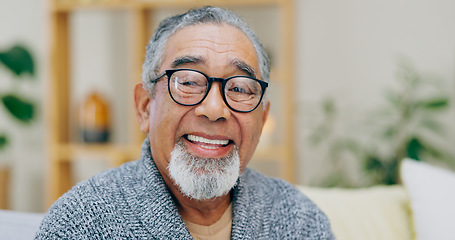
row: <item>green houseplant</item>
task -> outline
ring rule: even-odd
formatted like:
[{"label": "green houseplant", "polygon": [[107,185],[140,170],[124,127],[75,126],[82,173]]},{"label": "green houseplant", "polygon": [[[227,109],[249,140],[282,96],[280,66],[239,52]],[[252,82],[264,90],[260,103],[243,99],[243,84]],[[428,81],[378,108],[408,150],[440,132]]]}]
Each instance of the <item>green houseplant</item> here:
[{"label": "green houseplant", "polygon": [[[10,72],[11,78],[5,77],[2,81],[10,79],[10,87],[6,89],[3,86],[0,90],[0,108],[3,108],[12,119],[20,124],[24,125],[29,123],[35,119],[35,108],[36,104],[34,102],[19,94],[18,88],[21,81],[28,81],[24,79],[33,79],[24,76],[35,76],[35,68],[33,58],[29,51],[24,46],[16,45],[6,50],[0,50],[0,71],[5,71]],[[9,187],[11,167],[10,159],[6,159],[1,153],[5,151],[7,147],[11,142],[5,126],[1,126],[0,129],[0,209],[9,209]]]},{"label": "green houseplant", "polygon": [[[0,69],[4,69],[8,71],[12,74],[12,81],[15,81],[11,90],[0,89],[0,101],[4,108],[14,120],[21,124],[29,124],[35,117],[35,103],[25,97],[20,95],[14,90],[20,80],[28,79],[23,76],[27,75],[34,76],[35,72],[34,60],[30,52],[25,47],[18,45],[16,45],[4,51],[0,50]],[[0,131],[0,151],[4,150],[10,141],[5,129],[1,128]]]},{"label": "green houseplant", "polygon": [[[324,100],[321,109],[323,119],[310,135],[309,142],[315,147],[324,145],[326,154],[325,159],[331,163],[335,170],[320,184],[327,186],[358,187],[368,185],[384,184],[388,185],[399,183],[399,168],[401,160],[406,157],[419,161],[430,159],[440,161],[444,164],[451,166],[455,165],[453,157],[446,149],[442,148],[439,143],[445,141],[446,126],[441,122],[441,114],[448,109],[450,100],[437,77],[421,73],[408,61],[403,61],[398,64],[396,79],[397,83],[395,88],[388,89],[385,95],[385,106],[362,115],[366,116],[362,125],[370,132],[363,133],[362,138],[354,135],[336,134],[336,125],[340,125],[339,112],[335,101],[330,98]],[[354,159],[360,163],[363,174],[367,180],[361,183],[348,181],[344,169],[346,158]]]},{"label": "green houseplant", "polygon": [[439,144],[445,141],[447,128],[441,120],[442,114],[449,108],[450,100],[442,85],[440,80],[436,76],[420,73],[410,62],[401,62],[397,72],[397,80],[398,86],[394,89],[389,89],[386,93],[386,97],[387,107],[373,115],[373,120],[379,120],[381,128],[375,133],[374,137],[385,144],[389,151],[387,154],[381,154],[377,148],[371,146],[365,147],[364,158],[364,168],[368,173],[372,174],[374,182],[384,184],[395,184],[399,182],[398,174],[400,163],[403,158],[410,158],[420,162],[429,159],[440,161],[448,165],[453,165],[453,157]]}]

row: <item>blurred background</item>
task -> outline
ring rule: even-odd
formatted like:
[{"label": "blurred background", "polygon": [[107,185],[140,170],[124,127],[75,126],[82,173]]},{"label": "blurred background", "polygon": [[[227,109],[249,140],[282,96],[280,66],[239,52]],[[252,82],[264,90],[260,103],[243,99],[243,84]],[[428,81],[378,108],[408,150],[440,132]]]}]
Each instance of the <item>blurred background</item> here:
[{"label": "blurred background", "polygon": [[[407,157],[451,168],[455,168],[455,109],[453,105],[455,72],[455,14],[455,2],[447,0],[391,0],[375,1],[353,0],[340,1],[318,0],[295,0],[284,3],[284,7],[294,6],[284,11],[273,4],[232,8],[251,24],[271,54],[272,62],[282,68],[272,73],[272,83],[277,78],[278,93],[272,93],[272,116],[258,150],[283,144],[290,159],[285,159],[286,167],[293,166],[292,171],[273,172],[276,162],[253,160],[252,166],[267,174],[285,178],[296,184],[330,187],[362,187],[374,185],[401,183],[396,174],[402,158]],[[80,147],[52,148],[52,121],[58,120],[51,101],[58,91],[51,80],[56,63],[52,64],[52,52],[56,43],[52,32],[51,3],[44,0],[0,0],[0,108],[0,187],[8,195],[3,195],[8,201],[7,209],[40,212],[47,210],[46,195],[54,183],[48,177],[53,172],[50,160],[63,151],[75,151]],[[131,121],[131,91],[132,71],[131,56],[135,43],[130,39],[131,17],[128,12],[117,9],[90,8],[72,11],[68,21],[69,41],[70,82],[68,96],[68,125],[69,139],[74,142],[103,142],[103,132],[117,146],[128,145],[135,125]],[[70,170],[73,184],[113,165],[99,160],[103,154],[84,154],[72,163]],[[184,11],[185,7],[173,6],[154,11],[150,26],[150,34],[159,19]],[[102,111],[93,125],[100,130],[95,137],[80,127],[90,125],[90,108],[95,104]],[[293,39],[279,38],[286,27],[291,30],[282,35]],[[283,115],[279,108],[291,106]],[[293,134],[281,134],[291,128]],[[13,62],[19,55],[21,63]],[[282,54],[290,49],[292,54]],[[80,3],[98,2],[86,0]]]}]

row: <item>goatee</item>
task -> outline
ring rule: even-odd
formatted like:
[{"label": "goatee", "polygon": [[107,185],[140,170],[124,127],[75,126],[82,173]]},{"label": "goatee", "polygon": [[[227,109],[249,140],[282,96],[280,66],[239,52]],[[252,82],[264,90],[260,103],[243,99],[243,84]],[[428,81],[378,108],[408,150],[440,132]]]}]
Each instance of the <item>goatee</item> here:
[{"label": "goatee", "polygon": [[240,160],[238,148],[235,145],[232,151],[228,156],[221,158],[202,158],[191,155],[181,140],[175,146],[173,151],[171,153],[171,159],[168,168],[171,177],[184,195],[190,198],[198,200],[206,200],[222,196],[228,193],[235,185],[240,173]]}]

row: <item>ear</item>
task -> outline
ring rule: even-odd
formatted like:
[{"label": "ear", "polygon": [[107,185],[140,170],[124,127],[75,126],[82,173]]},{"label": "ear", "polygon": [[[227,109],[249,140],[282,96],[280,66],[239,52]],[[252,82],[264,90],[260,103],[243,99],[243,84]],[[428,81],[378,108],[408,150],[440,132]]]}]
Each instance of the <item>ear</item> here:
[{"label": "ear", "polygon": [[149,106],[151,99],[151,97],[148,91],[143,87],[142,83],[137,83],[134,89],[134,99],[136,115],[137,120],[140,126],[141,131],[145,133],[149,132],[149,125],[150,111]]}]

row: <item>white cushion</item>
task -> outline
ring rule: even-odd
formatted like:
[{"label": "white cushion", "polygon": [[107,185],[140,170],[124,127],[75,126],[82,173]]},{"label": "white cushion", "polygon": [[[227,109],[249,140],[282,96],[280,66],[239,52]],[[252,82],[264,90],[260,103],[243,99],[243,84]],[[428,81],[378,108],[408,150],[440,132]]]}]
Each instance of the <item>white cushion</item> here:
[{"label": "white cushion", "polygon": [[417,240],[452,239],[455,239],[455,173],[449,171],[444,169],[429,165],[429,164],[408,159],[402,161],[401,170],[401,178],[410,198],[413,216],[415,233]]},{"label": "white cushion", "polygon": [[369,188],[356,189],[328,188],[315,188],[303,186],[297,186],[300,190],[318,205],[325,213],[330,220],[332,229],[337,239],[338,240],[412,240],[412,230],[410,220],[410,211],[407,196],[403,186],[377,186]]}]

